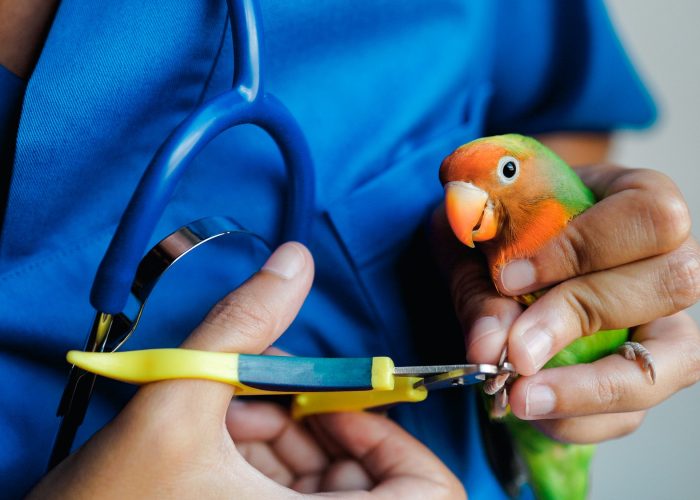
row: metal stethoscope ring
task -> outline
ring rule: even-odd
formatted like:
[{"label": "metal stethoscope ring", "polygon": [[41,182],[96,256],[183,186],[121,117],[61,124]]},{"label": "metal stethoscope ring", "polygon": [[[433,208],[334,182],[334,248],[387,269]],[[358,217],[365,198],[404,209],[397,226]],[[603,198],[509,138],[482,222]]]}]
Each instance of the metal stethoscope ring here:
[{"label": "metal stethoscope ring", "polygon": [[[314,170],[308,144],[297,122],[280,101],[263,89],[262,54],[263,34],[258,0],[227,0],[233,40],[234,62],[232,89],[199,106],[175,129],[160,147],[144,173],[121,219],[107,251],[98,269],[91,291],[90,301],[97,312],[85,347],[86,351],[114,351],[122,345],[135,329],[146,299],[160,276],[175,261],[199,245],[223,235],[244,230],[229,218],[207,218],[183,227],[160,242],[142,259],[152,233],[186,168],[200,151],[212,140],[224,131],[241,124],[254,124],[266,131],[276,143],[282,155],[289,177],[284,223],[283,240],[308,241],[314,207]],[[83,421],[96,377],[73,366],[58,409],[61,423],[49,461],[49,470],[69,454],[78,428]],[[139,302],[139,312],[132,318],[123,312],[130,296]]]}]

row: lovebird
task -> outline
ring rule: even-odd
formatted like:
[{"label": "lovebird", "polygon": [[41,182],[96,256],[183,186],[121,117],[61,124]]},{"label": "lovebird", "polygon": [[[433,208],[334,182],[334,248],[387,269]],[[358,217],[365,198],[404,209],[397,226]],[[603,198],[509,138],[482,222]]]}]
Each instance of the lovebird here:
[{"label": "lovebird", "polygon": [[[458,239],[469,247],[479,246],[487,258],[492,278],[496,278],[507,261],[529,258],[564,229],[569,222],[597,202],[595,196],[568,165],[552,151],[535,139],[515,134],[477,139],[460,147],[444,159],[440,168],[440,179],[445,191],[445,209],[449,224]],[[561,443],[548,437],[528,422],[520,420],[511,413],[502,399],[503,412],[498,412],[498,399],[484,397],[488,419],[499,418],[502,425],[494,426],[509,435],[511,449],[519,456],[518,462],[524,463],[526,476],[538,499],[585,499],[588,491],[589,472],[594,446]],[[591,362],[617,352],[632,360],[639,358],[654,383],[655,373],[653,361],[648,351],[640,344],[628,341],[629,330],[622,329],[599,332],[576,340],[551,359],[544,368]],[[542,290],[515,298],[522,303],[529,306],[548,290]],[[512,483],[504,486],[510,493],[517,494]]]}]

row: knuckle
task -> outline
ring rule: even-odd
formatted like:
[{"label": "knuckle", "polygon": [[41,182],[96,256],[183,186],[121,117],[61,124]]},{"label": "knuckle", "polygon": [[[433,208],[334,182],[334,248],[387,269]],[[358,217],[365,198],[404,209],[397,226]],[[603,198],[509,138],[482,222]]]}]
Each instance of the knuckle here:
[{"label": "knuckle", "polygon": [[669,182],[668,178],[660,172],[651,169],[637,168],[624,169],[621,175],[614,180],[608,187],[605,197],[611,194],[629,190],[636,191],[642,194],[649,193],[654,193],[658,188],[660,183],[664,185]]},{"label": "knuckle", "polygon": [[623,186],[615,186],[619,189],[635,189],[653,193],[658,193],[659,191],[675,187],[674,183],[669,176],[657,170],[646,168],[635,168],[629,170],[617,180]]},{"label": "knuckle", "polygon": [[616,405],[625,398],[625,394],[628,392],[625,384],[618,375],[611,374],[600,375],[595,378],[593,393],[597,404],[602,412],[608,412],[615,408]]},{"label": "knuckle", "polygon": [[458,271],[454,273],[451,282],[451,293],[454,305],[455,311],[460,321],[470,323],[480,311],[482,301],[496,293],[494,285],[488,276],[482,272],[471,273]]},{"label": "knuckle", "polygon": [[674,311],[683,310],[697,302],[700,297],[700,254],[693,248],[686,247],[670,255],[668,262],[667,277],[665,286],[667,296]]},{"label": "knuckle", "polygon": [[558,239],[560,249],[563,253],[570,272],[572,276],[581,275],[591,271],[593,267],[589,250],[591,247],[590,239],[578,228],[576,224],[569,224],[563,234],[565,237]]},{"label": "knuckle", "polygon": [[581,287],[575,286],[570,286],[562,288],[561,295],[563,300],[567,306],[573,313],[579,324],[581,335],[588,335],[596,332],[601,329],[602,321],[599,304],[599,296],[595,293],[586,293]]},{"label": "knuckle", "polygon": [[235,326],[236,330],[245,336],[257,337],[260,332],[267,331],[275,322],[273,313],[265,304],[249,294],[239,292],[231,294],[215,305],[205,319],[205,323],[220,327],[226,327],[230,328]]},{"label": "knuckle", "polygon": [[616,180],[611,187],[615,192],[626,191],[632,191],[640,219],[638,223],[643,227],[660,252],[666,252],[678,247],[689,236],[691,225],[691,220],[688,208],[679,190],[671,178],[660,172],[649,169],[631,169]]},{"label": "knuckle", "polygon": [[650,205],[650,221],[653,225],[657,241],[661,249],[672,249],[677,247],[687,238],[690,233],[691,225],[691,220],[688,208],[680,193],[675,188],[665,192],[650,194],[652,202]]}]

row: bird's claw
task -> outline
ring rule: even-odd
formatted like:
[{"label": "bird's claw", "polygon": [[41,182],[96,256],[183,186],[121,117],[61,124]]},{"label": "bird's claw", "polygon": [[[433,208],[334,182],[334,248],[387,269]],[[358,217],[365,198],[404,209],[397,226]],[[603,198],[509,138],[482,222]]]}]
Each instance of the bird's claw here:
[{"label": "bird's claw", "polygon": [[656,372],[655,363],[651,354],[642,344],[637,342],[628,341],[619,346],[618,353],[627,359],[633,361],[640,359],[642,362],[642,368],[649,374],[652,384],[655,384],[656,380]]},{"label": "bird's claw", "polygon": [[500,391],[496,393],[491,410],[490,414],[491,418],[498,419],[502,418],[506,416],[508,412],[508,392],[506,387],[503,387]]},{"label": "bird's claw", "polygon": [[[486,380],[483,385],[483,389],[486,394],[494,397],[493,404],[490,413],[490,417],[496,419],[502,418],[507,415],[508,407],[508,396],[507,385],[511,377],[511,373],[507,372],[503,372]],[[501,368],[507,359],[507,346],[502,353],[498,365]]]},{"label": "bird's claw", "polygon": [[510,373],[502,373],[488,379],[484,382],[483,389],[485,393],[491,396],[494,395],[504,388],[506,383],[510,376]]}]

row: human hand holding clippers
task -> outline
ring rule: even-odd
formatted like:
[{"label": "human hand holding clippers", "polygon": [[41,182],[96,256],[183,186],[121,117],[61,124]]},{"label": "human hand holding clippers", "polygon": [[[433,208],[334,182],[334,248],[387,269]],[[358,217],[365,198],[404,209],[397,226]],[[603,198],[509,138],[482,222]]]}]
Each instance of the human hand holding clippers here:
[{"label": "human hand holding clippers", "polygon": [[[428,497],[458,498],[465,496],[462,486],[447,468],[426,448],[391,421],[380,415],[364,413],[319,415],[309,420],[308,426],[294,422],[276,405],[258,402],[242,404],[230,401],[235,392],[231,385],[206,380],[178,379],[144,385],[119,415],[76,452],[53,469],[30,494],[30,498],[91,497],[98,491],[102,497],[235,496],[242,498],[278,498],[294,496],[295,490],[307,493],[349,490],[369,490],[377,497],[407,498]],[[313,261],[307,250],[299,243],[287,243],[275,252],[259,273],[216,305],[203,322],[183,344],[184,348],[218,352],[261,353],[288,327],[307,295],[313,278]],[[337,493],[342,497],[355,495]]]}]

